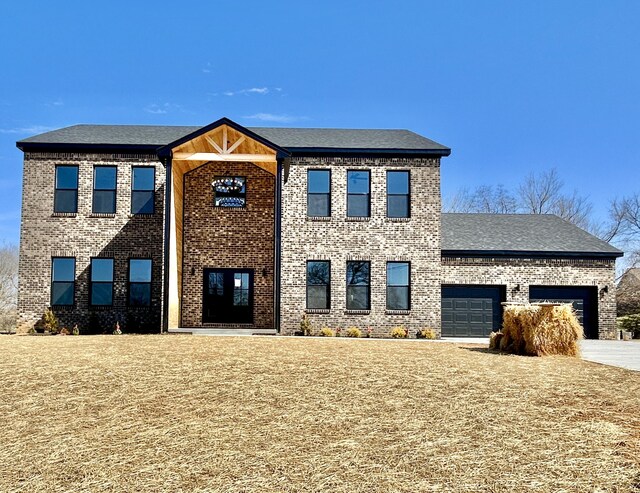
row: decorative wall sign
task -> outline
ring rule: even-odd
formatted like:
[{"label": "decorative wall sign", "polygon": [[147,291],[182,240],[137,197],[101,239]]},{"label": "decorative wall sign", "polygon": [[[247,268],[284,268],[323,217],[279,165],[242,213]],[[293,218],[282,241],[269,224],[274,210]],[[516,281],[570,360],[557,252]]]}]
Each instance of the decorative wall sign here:
[{"label": "decorative wall sign", "polygon": [[246,204],[246,179],[243,177],[217,177],[213,180],[212,185],[214,192],[214,205],[217,207],[244,207]]}]

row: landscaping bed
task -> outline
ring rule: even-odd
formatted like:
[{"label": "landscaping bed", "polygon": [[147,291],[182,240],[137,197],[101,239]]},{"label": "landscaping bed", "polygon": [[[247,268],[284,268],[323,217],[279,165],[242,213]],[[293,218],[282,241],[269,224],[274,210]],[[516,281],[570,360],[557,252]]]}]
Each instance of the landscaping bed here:
[{"label": "landscaping bed", "polygon": [[333,492],[448,491],[640,491],[640,374],[565,357],[534,358],[501,354],[476,346],[410,341],[397,342],[353,339],[163,336],[0,337],[0,416],[0,491],[329,491]]}]

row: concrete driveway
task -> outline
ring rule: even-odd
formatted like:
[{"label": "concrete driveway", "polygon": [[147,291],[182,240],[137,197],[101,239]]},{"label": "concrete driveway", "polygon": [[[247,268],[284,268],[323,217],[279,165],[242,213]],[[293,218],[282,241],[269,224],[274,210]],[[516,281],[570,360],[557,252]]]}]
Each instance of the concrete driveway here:
[{"label": "concrete driveway", "polygon": [[[627,341],[611,340],[583,340],[581,343],[582,356],[584,360],[633,370],[640,371],[640,340]],[[456,338],[450,337],[440,339],[445,342],[481,344],[485,344],[488,346],[489,338]]]},{"label": "concrete driveway", "polygon": [[582,356],[585,360],[599,363],[633,370],[640,371],[640,340],[627,341],[605,340],[584,340],[581,342]]}]

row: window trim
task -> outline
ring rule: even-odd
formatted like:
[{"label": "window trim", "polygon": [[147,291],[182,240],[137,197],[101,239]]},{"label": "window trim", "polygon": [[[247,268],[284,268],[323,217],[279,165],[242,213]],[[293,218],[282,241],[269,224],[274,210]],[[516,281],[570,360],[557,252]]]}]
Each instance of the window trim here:
[{"label": "window trim", "polygon": [[[412,306],[411,294],[412,290],[411,273],[411,262],[402,260],[397,260],[393,261],[387,261],[386,264],[385,277],[386,275],[385,303],[386,311],[410,311]],[[406,264],[408,269],[408,285],[390,285],[389,283],[388,268],[389,264]],[[407,308],[393,308],[389,307],[389,287],[406,287],[408,291],[408,299]]]},{"label": "window trim", "polygon": [[[114,296],[115,292],[114,288],[115,282],[115,257],[98,257],[90,257],[89,270],[89,306],[94,307],[107,307],[114,306]],[[112,260],[112,281],[93,281],[93,260]],[[111,303],[107,304],[93,304],[93,294],[94,284],[111,284]]]},{"label": "window trim", "polygon": [[[305,273],[306,290],[305,297],[305,310],[331,310],[331,260],[307,259],[305,265],[306,272]],[[328,282],[325,284],[313,284],[310,286],[326,286],[327,292],[327,302],[325,307],[321,308],[309,308],[309,287],[310,285],[308,281],[309,279],[309,262],[323,262],[328,264]]]},{"label": "window trim", "polygon": [[[133,215],[150,215],[155,214],[156,184],[157,186],[156,166],[147,166],[135,165],[131,167],[131,192],[130,199],[131,197],[130,212]],[[134,179],[135,169],[153,169],[153,185],[152,189],[138,190],[134,189]],[[152,204],[152,212],[133,212],[133,197],[135,192],[152,192],[153,197]]]},{"label": "window trim", "polygon": [[[411,174],[410,170],[400,169],[396,170],[386,170],[386,217],[392,219],[406,219],[411,218]],[[409,191],[405,194],[393,194],[389,192],[389,173],[398,173],[401,172],[407,174],[407,189]],[[389,216],[389,196],[407,197],[407,216]]]},{"label": "window trim", "polygon": [[[117,196],[118,174],[118,167],[114,165],[93,165],[93,179],[92,202],[92,214],[115,214],[117,210]],[[100,168],[113,168],[115,171],[115,180],[113,189],[96,189],[96,171]],[[108,191],[113,192],[113,211],[109,212],[97,212],[95,209],[95,195],[96,191],[101,191],[103,192]]]},{"label": "window trim", "polygon": [[[370,169],[348,169],[346,177],[346,185],[347,199],[345,213],[348,218],[371,218],[371,191],[372,175]],[[364,172],[368,173],[369,178],[368,183],[368,193],[349,193],[349,172]],[[367,215],[349,215],[349,199],[351,195],[356,196],[362,196],[366,195],[368,199],[367,202]]]},{"label": "window trim", "polygon": [[212,186],[214,194],[213,199],[213,204],[214,208],[227,209],[245,209],[247,206],[248,181],[246,176],[240,175],[215,175],[214,180],[226,178],[231,178],[235,179],[239,178],[244,180],[244,186],[245,190],[244,195],[244,205],[240,206],[232,206],[216,205],[216,199],[217,191],[214,186]]},{"label": "window trim", "polygon": [[[127,306],[131,307],[142,308],[147,308],[152,306],[153,292],[153,257],[129,257],[127,260]],[[147,260],[151,262],[150,277],[150,282],[145,282],[131,281],[131,260]],[[138,284],[149,285],[149,304],[145,305],[135,305],[131,303],[131,284]]]},{"label": "window trim", "polygon": [[[325,217],[329,218],[332,214],[332,170],[329,168],[308,168],[307,171],[306,194],[307,201],[306,204],[307,213],[307,217]],[[310,172],[322,172],[327,172],[329,176],[329,189],[327,193],[309,192],[309,176]],[[312,215],[309,214],[309,197],[313,195],[324,196],[328,195],[328,212],[326,216],[322,216]]]},{"label": "window trim", "polygon": [[[51,272],[50,279],[51,277],[50,298],[50,305],[53,307],[74,307],[76,301],[75,297],[76,293],[76,281],[77,259],[76,257],[68,256],[51,256]],[[73,281],[54,281],[54,269],[53,265],[55,259],[73,259],[74,263],[74,268]],[[54,290],[53,287],[55,283],[72,283],[73,287],[72,300],[72,304],[53,304],[53,294]]]},{"label": "window trim", "polygon": [[[78,214],[79,190],[79,165],[67,164],[62,165],[56,165],[54,172],[54,195],[53,214]],[[58,187],[58,168],[76,168],[76,188],[62,188]],[[58,211],[56,206],[57,204],[57,191],[75,191],[75,204],[74,211]]]},{"label": "window trim", "polygon": [[[345,267],[345,280],[346,302],[345,306],[347,311],[356,312],[371,311],[371,266],[372,262],[369,260],[347,260]],[[348,263],[356,263],[356,262],[369,264],[368,274],[367,295],[367,308],[353,308],[349,307],[349,286],[361,286],[363,285],[351,284],[349,283],[347,278],[348,268]]]}]

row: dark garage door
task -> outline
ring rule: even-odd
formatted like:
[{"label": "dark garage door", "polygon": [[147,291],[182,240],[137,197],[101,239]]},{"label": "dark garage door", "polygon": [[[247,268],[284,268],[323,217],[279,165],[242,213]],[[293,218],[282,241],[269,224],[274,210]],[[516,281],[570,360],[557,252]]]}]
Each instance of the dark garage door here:
[{"label": "dark garage door", "polygon": [[482,337],[487,336],[494,330],[498,330],[502,323],[502,308],[500,303],[503,301],[505,289],[501,286],[442,286],[442,335],[446,337]]},{"label": "dark garage door", "polygon": [[531,302],[542,302],[544,301],[566,303],[572,303],[580,322],[584,328],[586,338],[594,339],[598,339],[597,287],[593,286],[587,287],[559,286],[531,286],[529,290],[529,298]]}]

